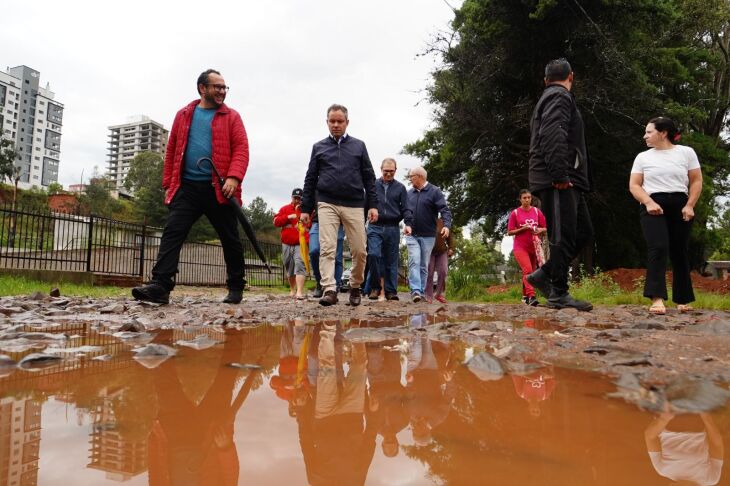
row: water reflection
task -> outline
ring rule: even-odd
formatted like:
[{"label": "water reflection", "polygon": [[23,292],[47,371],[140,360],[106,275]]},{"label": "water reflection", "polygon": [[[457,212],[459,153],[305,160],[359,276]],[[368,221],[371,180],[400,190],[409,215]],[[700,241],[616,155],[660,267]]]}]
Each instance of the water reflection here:
[{"label": "water reflection", "polygon": [[[92,336],[112,358],[105,362],[79,358],[64,365],[34,373],[17,371],[0,380],[0,484],[58,484],[54,470],[66,463],[80,464],[64,480],[100,485],[104,480],[156,485],[201,484],[406,484],[635,485],[665,484],[668,480],[720,485],[724,441],[730,420],[727,409],[710,415],[662,415],[647,426],[648,415],[628,405],[602,398],[613,388],[608,381],[584,372],[554,368],[527,355],[523,373],[484,381],[463,366],[466,357],[482,350],[430,335],[435,318],[420,313],[405,320],[308,322],[298,318],[283,325],[244,330],[200,329],[194,333],[170,330],[157,332],[153,343],[170,345],[205,332],[221,344],[205,349],[177,347],[177,354],[150,370],[131,359],[130,345]],[[401,325],[419,330],[408,337],[371,342],[349,342],[343,332],[352,327],[391,327]],[[67,438],[62,447],[42,448],[58,435]],[[60,415],[47,414],[49,402],[67,407]],[[250,457],[261,464],[262,476],[254,480]],[[80,441],[71,431],[82,429]]]},{"label": "water reflection", "polygon": [[667,428],[676,417],[674,413],[666,412],[655,417],[645,430],[645,442],[653,467],[659,475],[678,483],[706,486],[715,485],[720,481],[724,456],[724,444],[722,436],[713,418],[709,414],[703,413],[690,417],[695,419],[693,430],[699,425],[695,422],[701,422],[702,431],[671,431]]},{"label": "water reflection", "polygon": [[[170,484],[177,485],[209,484],[214,485],[238,485],[239,468],[238,453],[234,440],[234,417],[245,401],[259,370],[251,370],[234,396],[232,395],[241,370],[226,365],[238,360],[241,354],[241,334],[230,331],[227,336],[217,363],[212,363],[215,374],[206,376],[196,383],[194,373],[207,373],[206,369],[199,370],[188,368],[185,374],[180,374],[174,359],[166,361],[153,371],[158,410],[149,438],[149,484],[153,486]],[[171,337],[164,334],[172,331],[162,331],[157,339],[167,342]]]}]

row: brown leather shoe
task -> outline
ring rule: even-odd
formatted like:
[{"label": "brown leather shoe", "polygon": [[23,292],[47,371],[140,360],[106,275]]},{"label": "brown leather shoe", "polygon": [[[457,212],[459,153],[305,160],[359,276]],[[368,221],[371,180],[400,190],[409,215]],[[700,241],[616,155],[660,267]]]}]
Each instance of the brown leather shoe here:
[{"label": "brown leather shoe", "polygon": [[319,304],[323,306],[329,306],[337,304],[338,300],[336,291],[332,290],[329,290],[324,293],[323,297],[319,300]]},{"label": "brown leather shoe", "polygon": [[349,297],[349,302],[351,306],[356,306],[360,305],[361,301],[361,289],[359,288],[354,288],[350,290]]},{"label": "brown leather shoe", "polygon": [[377,290],[371,290],[368,296],[369,299],[372,300],[377,300],[379,296],[379,291]]}]

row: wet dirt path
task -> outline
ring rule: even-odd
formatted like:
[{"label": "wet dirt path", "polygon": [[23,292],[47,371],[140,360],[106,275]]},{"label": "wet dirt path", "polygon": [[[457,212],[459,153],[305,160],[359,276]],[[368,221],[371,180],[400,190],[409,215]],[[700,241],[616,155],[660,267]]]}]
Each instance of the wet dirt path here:
[{"label": "wet dirt path", "polygon": [[722,470],[722,447],[730,436],[730,411],[726,406],[730,376],[730,319],[726,312],[705,312],[651,318],[639,307],[600,308],[589,314],[505,305],[436,305],[366,301],[356,309],[343,304],[324,309],[314,301],[296,302],[283,295],[251,294],[238,306],[215,303],[222,295],[190,289],[175,295],[171,306],[153,306],[124,299],[0,298],[0,484],[10,484],[13,477],[25,477],[23,484],[100,484],[122,480],[141,484],[667,484],[668,478],[702,480],[699,484],[729,484]]}]

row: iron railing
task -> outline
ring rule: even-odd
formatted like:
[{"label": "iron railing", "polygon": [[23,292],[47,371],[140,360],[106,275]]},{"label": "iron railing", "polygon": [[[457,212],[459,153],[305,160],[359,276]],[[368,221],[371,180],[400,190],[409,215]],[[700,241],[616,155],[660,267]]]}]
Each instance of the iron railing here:
[{"label": "iron railing", "polygon": [[[160,228],[93,215],[58,212],[45,209],[13,209],[8,206],[0,206],[0,268],[87,272],[103,275],[137,277],[148,280],[157,257],[162,232]],[[224,285],[226,278],[226,268],[221,244],[185,242],[181,251],[176,283],[187,285]],[[267,242],[260,242],[263,251],[274,272],[270,275],[247,239],[243,239],[243,246],[247,280],[250,285],[261,286],[283,286],[286,282],[281,262],[281,245]]]}]

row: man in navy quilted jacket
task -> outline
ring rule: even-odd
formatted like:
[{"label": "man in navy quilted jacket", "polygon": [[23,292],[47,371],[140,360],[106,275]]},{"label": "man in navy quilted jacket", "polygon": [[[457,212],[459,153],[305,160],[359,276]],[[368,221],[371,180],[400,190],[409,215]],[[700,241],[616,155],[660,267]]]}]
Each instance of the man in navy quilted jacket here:
[{"label": "man in navy quilted jacket", "polygon": [[[202,215],[206,216],[216,231],[222,244],[227,271],[228,294],[223,301],[227,303],[240,303],[245,283],[243,250],[238,231],[238,223],[234,209],[226,198],[233,197],[241,201],[241,184],[248,166],[249,155],[247,135],[240,115],[223,103],[229,89],[219,71],[209,69],[200,74],[197,80],[198,98],[176,113],[168,141],[163,168],[163,187],[166,191],[165,202],[170,209],[163,232],[156,263],[152,270],[152,278],[149,284],[132,289],[134,299],[165,304],[169,302],[169,294],[173,290],[182,246],[192,226]],[[203,157],[212,159],[219,174],[225,178],[225,184],[220,188],[209,165],[203,164],[198,168],[197,161]]]},{"label": "man in navy quilted jacket", "polygon": [[367,255],[366,247],[365,210],[369,221],[374,222],[378,220],[377,200],[374,171],[364,142],[349,135],[346,130],[349,123],[347,107],[333,103],[327,110],[327,125],[330,133],[328,137],[314,144],[304,184],[301,221],[306,225],[316,202],[319,221],[321,286],[325,292],[319,303],[325,306],[336,304],[337,300],[334,266],[338,229],[343,224],[350,247],[353,265],[351,274],[349,302],[353,307],[361,304],[361,292]]}]

